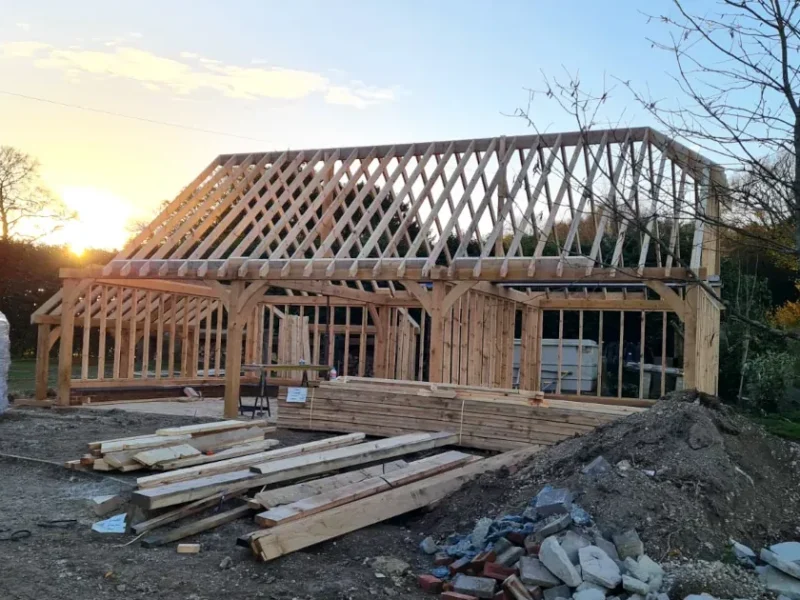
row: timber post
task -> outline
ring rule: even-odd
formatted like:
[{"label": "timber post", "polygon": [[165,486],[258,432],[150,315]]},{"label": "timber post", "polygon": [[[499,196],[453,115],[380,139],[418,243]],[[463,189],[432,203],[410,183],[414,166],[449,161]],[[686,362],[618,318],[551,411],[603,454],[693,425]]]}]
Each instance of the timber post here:
[{"label": "timber post", "polygon": [[224,418],[235,418],[238,413],[238,405],[240,393],[242,355],[243,325],[239,309],[245,285],[244,281],[232,281],[230,285],[230,293],[229,310],[227,324],[225,371]]},{"label": "timber post", "polygon": [[35,381],[35,400],[42,401],[47,398],[49,368],[50,336],[51,326],[48,324],[38,324]]},{"label": "timber post", "polygon": [[58,404],[69,407],[73,351],[74,327],[76,300],[78,289],[78,281],[74,279],[64,279],[63,290],[61,320],[61,335],[59,351],[58,376]]},{"label": "timber post", "polygon": [[444,281],[434,281],[430,306],[431,327],[430,332],[429,377],[431,383],[442,383],[443,359],[444,327],[443,308],[446,292],[446,287]]},{"label": "timber post", "polygon": [[689,389],[697,387],[697,366],[696,362],[697,354],[697,320],[699,304],[700,287],[696,284],[688,284],[685,293],[683,356],[684,365],[683,366],[683,383],[684,389]]}]

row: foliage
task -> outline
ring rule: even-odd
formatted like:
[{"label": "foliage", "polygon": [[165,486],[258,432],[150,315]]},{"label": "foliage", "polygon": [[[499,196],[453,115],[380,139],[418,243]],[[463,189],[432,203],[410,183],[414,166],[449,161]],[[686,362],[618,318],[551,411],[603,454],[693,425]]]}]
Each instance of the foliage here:
[{"label": "foliage", "polygon": [[745,373],[747,380],[747,399],[751,408],[770,413],[779,412],[784,407],[787,394],[791,384],[796,360],[792,354],[784,352],[767,351],[749,361],[746,366]]},{"label": "foliage", "polygon": [[39,164],[36,159],[10,146],[1,146],[0,151],[0,240],[15,239],[35,240],[56,230],[67,220],[74,218],[41,182],[39,175]]},{"label": "foliage", "polygon": [[[771,316],[772,321],[779,327],[786,329],[797,329],[800,325],[800,300],[788,300],[775,309]],[[795,287],[800,293],[800,283],[796,283]]]}]

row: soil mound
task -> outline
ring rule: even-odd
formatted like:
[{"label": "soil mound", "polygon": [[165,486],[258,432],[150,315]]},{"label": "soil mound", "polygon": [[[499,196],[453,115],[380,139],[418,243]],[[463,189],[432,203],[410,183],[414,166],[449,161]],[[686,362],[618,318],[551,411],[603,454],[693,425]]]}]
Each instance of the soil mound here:
[{"label": "soil mound", "polygon": [[[545,449],[515,473],[504,473],[480,478],[447,502],[447,510],[435,510],[424,517],[422,526],[442,534],[468,527],[479,516],[519,513],[544,484],[567,488],[575,494],[575,502],[588,511],[606,537],[633,527],[638,531],[649,554],[656,559],[671,557],[720,558],[726,553],[731,538],[757,548],[775,541],[800,538],[800,446],[765,433],[764,429],[713,398],[692,391],[666,395],[651,409],[606,425],[592,432]],[[585,468],[600,455],[605,459],[591,469]]]}]

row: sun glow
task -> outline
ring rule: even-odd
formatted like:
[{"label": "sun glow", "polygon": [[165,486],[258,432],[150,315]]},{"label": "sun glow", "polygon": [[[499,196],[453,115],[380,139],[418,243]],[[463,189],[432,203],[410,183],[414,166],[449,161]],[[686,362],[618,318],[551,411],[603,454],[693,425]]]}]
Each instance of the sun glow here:
[{"label": "sun glow", "polygon": [[66,224],[60,235],[73,253],[80,255],[88,248],[100,248],[107,249],[120,248],[130,234],[126,228],[132,214],[131,206],[124,200],[105,190],[89,187],[67,187],[62,190],[62,197],[68,208],[76,213],[76,219]]}]

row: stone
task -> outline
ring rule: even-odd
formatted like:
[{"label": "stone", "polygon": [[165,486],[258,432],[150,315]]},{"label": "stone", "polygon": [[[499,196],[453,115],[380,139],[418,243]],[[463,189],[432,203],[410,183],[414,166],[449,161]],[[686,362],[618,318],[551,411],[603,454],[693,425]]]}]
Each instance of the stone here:
[{"label": "stone", "polygon": [[529,506],[523,511],[522,515],[523,519],[530,521],[536,521],[540,516],[537,511],[535,506]]},{"label": "stone", "polygon": [[782,559],[780,555],[770,550],[763,548],[760,553],[760,559],[773,567],[797,579],[800,579],[800,563],[784,560]]},{"label": "stone", "polygon": [[587,546],[579,550],[579,559],[582,570],[582,575],[585,581],[599,585],[609,589],[615,588],[621,582],[621,574],[618,565],[603,550],[596,546]]},{"label": "stone", "polygon": [[592,519],[588,512],[579,506],[573,504],[570,510],[570,515],[572,519],[573,523],[579,526],[585,526],[591,524]]},{"label": "stone", "polygon": [[509,567],[516,563],[521,557],[525,555],[525,549],[520,547],[514,546],[496,557],[495,562],[500,565]]},{"label": "stone", "polygon": [[602,550],[613,560],[619,560],[619,556],[617,552],[616,546],[611,542],[599,535],[596,535],[594,539],[594,545],[598,547]]},{"label": "stone", "polygon": [[443,580],[428,574],[423,574],[418,576],[418,583],[421,589],[429,593],[438,594],[443,591]]},{"label": "stone", "polygon": [[648,555],[643,555],[639,557],[638,562],[639,569],[646,573],[647,579],[641,580],[649,582],[655,578],[663,578],[664,570],[661,565],[654,561]]},{"label": "stone", "polygon": [[633,594],[639,594],[645,597],[649,591],[649,586],[644,582],[628,575],[622,575],[622,581],[623,589]]},{"label": "stone", "polygon": [[640,566],[637,560],[629,557],[624,560],[625,570],[631,576],[643,582],[647,582],[649,579],[649,575],[648,571]]},{"label": "stone", "polygon": [[582,582],[581,578],[576,569],[558,542],[556,538],[551,536],[544,540],[541,545],[539,553],[539,559],[545,567],[566,584],[571,587],[577,587]]},{"label": "stone", "polygon": [[503,537],[498,539],[493,545],[492,549],[493,549],[498,556],[510,548],[514,546],[510,541]]},{"label": "stone", "polygon": [[712,431],[710,428],[699,423],[695,423],[690,428],[687,441],[690,448],[694,450],[705,448],[710,446],[719,440],[719,435]]},{"label": "stone", "polygon": [[800,561],[800,542],[783,542],[770,546],[769,550],[779,556],[783,561],[796,562]]},{"label": "stone", "polygon": [[632,468],[630,461],[626,460],[622,460],[617,463],[616,462],[616,467],[619,472],[624,473]]},{"label": "stone", "polygon": [[684,600],[716,600],[715,597],[707,593],[703,593],[701,594],[691,594],[685,597]]},{"label": "stone", "polygon": [[519,559],[519,576],[523,583],[527,585],[532,585],[547,588],[558,586],[561,581],[545,567],[540,560],[530,556],[524,556]]},{"label": "stone", "polygon": [[630,557],[636,559],[644,553],[643,543],[634,529],[631,529],[613,536],[613,541],[616,547],[620,559],[624,560],[625,558]]},{"label": "stone", "polygon": [[394,557],[382,556],[377,556],[371,562],[371,568],[375,571],[391,577],[396,577],[403,576],[411,570],[410,564]]},{"label": "stone", "polygon": [[429,536],[422,540],[419,547],[425,554],[431,555],[436,553],[439,549],[439,547],[434,540],[433,537]]},{"label": "stone", "polygon": [[670,600],[669,596],[665,593],[658,593],[656,596],[655,600]]},{"label": "stone", "polygon": [[662,586],[663,582],[663,575],[653,575],[648,582],[650,594],[657,594],[660,590]]},{"label": "stone", "polygon": [[732,539],[730,541],[733,553],[738,562],[751,567],[755,565],[756,556],[755,552],[749,547]]},{"label": "stone", "polygon": [[488,533],[490,528],[494,522],[491,518],[481,518],[476,523],[470,536],[471,544],[477,548],[481,548],[485,546]]},{"label": "stone", "polygon": [[583,467],[582,472],[585,475],[595,476],[609,472],[612,468],[610,464],[602,455],[599,455],[589,463]]},{"label": "stone", "polygon": [[601,591],[597,589],[585,589],[587,590],[578,591],[572,596],[573,600],[605,600],[605,591]]},{"label": "stone", "polygon": [[233,565],[233,561],[231,557],[229,556],[225,556],[219,564],[219,569],[221,570],[225,570],[230,569]]},{"label": "stone", "polygon": [[535,534],[541,539],[551,536],[567,528],[572,522],[572,516],[568,513],[549,516],[550,517],[538,523],[534,529]]},{"label": "stone", "polygon": [[560,585],[560,586],[549,588],[544,590],[544,600],[555,600],[561,598],[568,600],[572,597],[572,593],[569,586],[565,585]]},{"label": "stone", "polygon": [[539,516],[546,516],[554,514],[568,513],[573,497],[571,492],[565,488],[553,488],[549,485],[542,488],[535,498],[535,507]]},{"label": "stone", "polygon": [[586,547],[591,545],[591,542],[582,536],[570,530],[567,530],[560,542],[562,548],[567,554],[573,564],[578,564],[578,552],[580,548]]},{"label": "stone", "polygon": [[585,581],[577,587],[575,591],[579,592],[587,590],[597,590],[601,591],[604,595],[608,592],[608,589],[604,587],[588,581]]},{"label": "stone", "polygon": [[459,574],[453,582],[453,587],[456,592],[473,596],[479,598],[492,599],[494,595],[496,585],[496,581],[490,578],[470,576],[462,574]]}]

